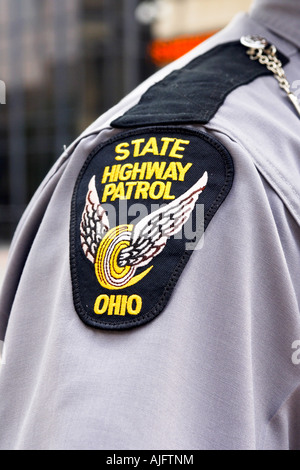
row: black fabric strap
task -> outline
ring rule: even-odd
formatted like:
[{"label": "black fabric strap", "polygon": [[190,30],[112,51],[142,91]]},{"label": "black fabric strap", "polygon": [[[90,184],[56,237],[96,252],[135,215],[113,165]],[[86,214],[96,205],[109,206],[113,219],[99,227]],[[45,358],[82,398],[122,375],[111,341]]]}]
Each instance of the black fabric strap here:
[{"label": "black fabric strap", "polygon": [[[265,66],[256,61],[251,60],[246,53],[247,49],[237,41],[219,45],[193,60],[183,68],[174,71],[161,81],[149,88],[137,104],[123,115],[111,123],[112,127],[126,128],[158,124],[167,124],[176,123],[180,124],[195,123],[208,123],[223,103],[227,95],[238,87],[251,82],[258,77],[271,74]],[[278,52],[278,56],[284,65],[288,62],[288,58]]]}]

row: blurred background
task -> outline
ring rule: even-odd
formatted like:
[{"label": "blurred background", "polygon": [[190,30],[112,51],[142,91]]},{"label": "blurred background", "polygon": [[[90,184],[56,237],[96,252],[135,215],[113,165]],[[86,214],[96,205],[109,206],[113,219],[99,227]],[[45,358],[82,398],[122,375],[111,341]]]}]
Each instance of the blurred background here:
[{"label": "blurred background", "polygon": [[68,145],[94,120],[155,71],[184,54],[226,25],[238,11],[247,11],[251,2],[247,0],[0,0],[0,286],[7,255],[7,249],[19,219],[34,192],[54,162],[62,152],[64,145]]}]

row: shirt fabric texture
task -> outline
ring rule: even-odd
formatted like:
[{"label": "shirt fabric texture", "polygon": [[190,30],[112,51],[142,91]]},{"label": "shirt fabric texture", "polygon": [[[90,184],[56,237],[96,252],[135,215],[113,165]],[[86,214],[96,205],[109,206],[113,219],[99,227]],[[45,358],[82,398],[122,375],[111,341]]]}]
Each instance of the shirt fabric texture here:
[{"label": "shirt fabric texture", "polygon": [[300,1],[263,0],[255,2],[250,14],[238,14],[226,28],[146,81],[96,121],[66,149],[40,186],[20,221],[12,243],[8,268],[0,302],[0,339],[5,341],[5,360],[0,373],[0,449],[76,449],[261,450],[300,449],[300,365],[293,361],[293,344],[300,339],[299,288],[300,242],[300,119],[273,75],[262,76],[232,91],[207,124],[185,124],[190,128],[204,132],[220,142],[229,152],[234,162],[235,174],[231,191],[207,228],[201,249],[195,250],[182,274],[164,311],[152,321],[135,329],[123,331],[97,330],[85,325],[75,312],[72,295],[69,253],[70,206],[76,179],[87,157],[94,148],[121,131],[109,125],[135,105],[150,86],[214,47],[249,34],[259,34],[275,45],[290,61],[284,68],[290,83],[296,83],[300,69]]}]

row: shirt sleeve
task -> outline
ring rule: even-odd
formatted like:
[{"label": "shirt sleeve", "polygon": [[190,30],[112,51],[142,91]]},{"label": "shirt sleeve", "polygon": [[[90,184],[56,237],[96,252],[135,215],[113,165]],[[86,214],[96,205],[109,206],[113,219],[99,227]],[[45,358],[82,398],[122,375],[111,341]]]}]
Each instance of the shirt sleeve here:
[{"label": "shirt sleeve", "polygon": [[[159,316],[145,325],[127,331],[103,331],[86,326],[76,314],[72,292],[69,253],[69,236],[71,201],[76,178],[88,155],[98,142],[99,136],[91,136],[78,146],[55,184],[44,207],[42,195],[34,201],[12,249],[10,275],[7,279],[2,295],[3,312],[10,315],[5,337],[6,363],[1,367],[0,386],[0,420],[5,431],[0,438],[0,448],[37,449],[254,449],[298,448],[299,434],[295,410],[299,404],[299,366],[293,362],[293,343],[300,338],[298,297],[296,277],[299,264],[299,227],[275,190],[257,168],[249,154],[240,143],[223,134],[201,129],[214,135],[231,154],[236,169],[231,191],[211,221],[200,243],[196,246],[186,267],[182,273],[167,305]],[[31,220],[37,217],[40,222],[31,230]],[[20,261],[18,271],[14,274],[14,263]]]}]

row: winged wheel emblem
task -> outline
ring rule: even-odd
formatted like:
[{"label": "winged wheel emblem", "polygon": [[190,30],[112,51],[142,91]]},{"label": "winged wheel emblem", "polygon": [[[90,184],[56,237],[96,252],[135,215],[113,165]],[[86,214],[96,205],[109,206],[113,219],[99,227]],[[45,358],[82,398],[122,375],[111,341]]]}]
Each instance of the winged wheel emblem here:
[{"label": "winged wheel emblem", "polygon": [[[130,224],[124,224],[111,228],[107,214],[100,202],[95,183],[95,174],[90,180],[86,197],[85,205],[82,215],[80,226],[80,237],[82,250],[89,261],[94,264],[97,278],[102,287],[113,290],[122,289],[137,283],[149,273],[153,266],[147,267],[155,257],[159,255],[165,247],[169,238],[179,232],[188,219],[193,210],[199,196],[206,187],[209,175],[205,171],[202,176],[192,187],[179,197],[140,220],[136,225]],[[147,268],[136,275],[137,268]]]}]

